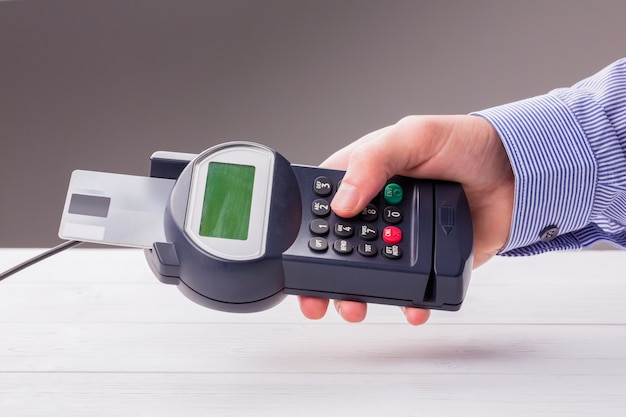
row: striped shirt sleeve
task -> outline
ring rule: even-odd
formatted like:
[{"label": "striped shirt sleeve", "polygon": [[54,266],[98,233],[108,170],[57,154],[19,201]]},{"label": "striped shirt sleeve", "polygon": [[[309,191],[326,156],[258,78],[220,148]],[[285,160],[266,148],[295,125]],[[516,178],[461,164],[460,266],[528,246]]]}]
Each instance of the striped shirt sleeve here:
[{"label": "striped shirt sleeve", "polygon": [[[514,209],[509,240],[499,253],[505,255],[530,255],[548,251],[583,248],[600,241],[608,241],[622,247],[626,247],[626,59],[622,59],[569,88],[560,88],[543,95],[473,113],[488,120],[498,132],[511,162],[515,177]],[[558,230],[558,235],[547,238],[542,234],[547,229]]]}]

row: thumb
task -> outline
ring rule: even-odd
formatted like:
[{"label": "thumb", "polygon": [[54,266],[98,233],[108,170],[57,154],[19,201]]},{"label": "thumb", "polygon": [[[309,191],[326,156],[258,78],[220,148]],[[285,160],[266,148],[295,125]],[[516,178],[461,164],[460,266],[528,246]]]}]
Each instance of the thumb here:
[{"label": "thumb", "polygon": [[[348,218],[356,216],[367,204],[373,197],[376,194],[357,185],[363,182],[358,177],[348,180],[344,179],[331,203],[331,207],[334,213],[341,217]],[[380,189],[376,187],[376,191]]]},{"label": "thumb", "polygon": [[[358,214],[376,195],[384,186],[389,178],[407,169],[410,159],[409,145],[407,135],[403,135],[400,130],[391,126],[368,135],[329,159],[324,166],[341,165],[347,166],[345,175],[337,192],[331,203],[332,210],[340,217],[352,217]],[[334,161],[343,161],[334,165]]]}]

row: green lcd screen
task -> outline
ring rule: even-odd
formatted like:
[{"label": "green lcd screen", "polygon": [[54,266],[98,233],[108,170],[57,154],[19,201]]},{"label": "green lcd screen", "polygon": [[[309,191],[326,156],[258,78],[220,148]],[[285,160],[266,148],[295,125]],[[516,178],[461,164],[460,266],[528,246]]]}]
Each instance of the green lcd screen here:
[{"label": "green lcd screen", "polygon": [[229,239],[244,240],[248,238],[255,170],[253,166],[224,163],[212,162],[209,164],[202,209],[202,213],[199,232],[200,236]]}]

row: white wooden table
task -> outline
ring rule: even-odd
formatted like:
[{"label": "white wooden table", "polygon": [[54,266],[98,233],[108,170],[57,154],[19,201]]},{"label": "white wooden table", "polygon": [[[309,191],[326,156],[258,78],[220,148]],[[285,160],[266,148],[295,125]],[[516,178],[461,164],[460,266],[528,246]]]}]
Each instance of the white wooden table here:
[{"label": "white wooden table", "polygon": [[[0,282],[0,416],[395,416],[626,416],[626,253],[609,251],[557,253],[528,258],[498,258],[475,272],[464,307],[458,313],[434,312],[430,323],[419,328],[406,325],[397,307],[372,306],[364,324],[344,324],[333,311],[317,323],[303,318],[293,297],[268,312],[243,315],[216,312],[191,303],[172,286],[163,285],[153,277],[140,251],[123,249],[81,249],[77,247]],[[0,271],[39,252],[31,249],[0,249]]]}]

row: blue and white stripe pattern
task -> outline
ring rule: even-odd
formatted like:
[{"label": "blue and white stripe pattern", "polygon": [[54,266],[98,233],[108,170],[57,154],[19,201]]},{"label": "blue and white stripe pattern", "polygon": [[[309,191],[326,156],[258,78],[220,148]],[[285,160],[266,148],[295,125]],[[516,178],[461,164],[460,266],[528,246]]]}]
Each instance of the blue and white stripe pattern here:
[{"label": "blue and white stripe pattern", "polygon": [[[547,251],[583,248],[599,241],[608,241],[626,248],[626,59],[621,59],[589,78],[582,81],[569,88],[556,89],[544,95],[473,113],[488,120],[498,132],[509,156],[515,176],[515,196],[512,226],[508,242],[500,253],[504,255],[530,255]],[[557,226],[561,234],[549,242],[540,241],[540,231],[549,226]]]}]

